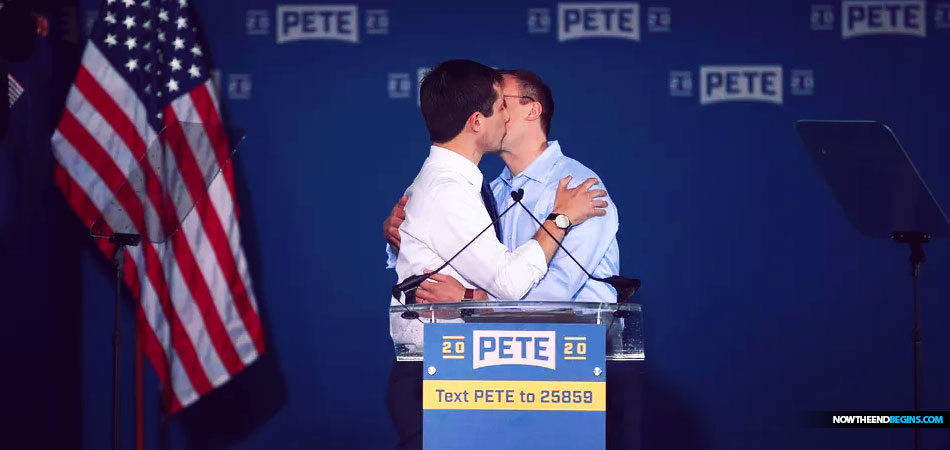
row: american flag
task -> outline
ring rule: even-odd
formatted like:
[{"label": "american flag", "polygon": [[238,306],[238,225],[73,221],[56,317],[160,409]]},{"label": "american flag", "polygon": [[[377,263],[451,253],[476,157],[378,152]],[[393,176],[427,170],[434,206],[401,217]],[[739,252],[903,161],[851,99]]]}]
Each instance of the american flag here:
[{"label": "american flag", "polygon": [[[145,352],[163,385],[162,404],[169,414],[189,405],[242,370],[264,352],[262,328],[239,233],[238,214],[229,146],[209,72],[207,49],[201,39],[195,14],[188,0],[105,0],[84,50],[80,66],[52,141],[56,163],[54,177],[58,186],[85,225],[117,229],[121,222],[133,223],[144,242],[125,251],[124,280],[136,298],[136,326]],[[163,243],[148,242],[150,217],[161,217],[160,223],[167,226],[169,198],[194,202],[195,207]],[[173,156],[176,182],[168,183],[169,166],[159,167],[146,155],[147,147],[160,138],[166,152]],[[221,171],[206,188],[200,169],[209,163]],[[149,190],[126,189],[126,181],[133,175],[144,177]],[[104,240],[96,240],[104,254],[111,255],[114,247]],[[182,123],[196,123],[202,133],[186,133]],[[126,217],[114,218],[116,210]]]},{"label": "american flag", "polygon": [[24,92],[24,89],[17,81],[12,75],[8,74],[8,105],[11,109],[13,105]]}]

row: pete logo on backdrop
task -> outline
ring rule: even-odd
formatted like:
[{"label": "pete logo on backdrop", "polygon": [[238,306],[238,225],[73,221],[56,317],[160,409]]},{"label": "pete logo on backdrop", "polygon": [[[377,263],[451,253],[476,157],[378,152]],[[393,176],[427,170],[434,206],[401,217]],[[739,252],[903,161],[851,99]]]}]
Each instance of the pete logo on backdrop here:
[{"label": "pete logo on backdrop", "polygon": [[409,98],[411,94],[409,73],[389,73],[388,76],[388,87],[387,87],[389,98]]},{"label": "pete logo on backdrop", "polygon": [[528,25],[528,32],[532,34],[544,34],[550,32],[551,22],[550,12],[549,8],[528,8],[528,17],[527,21]]},{"label": "pete logo on backdrop", "polygon": [[635,2],[631,3],[611,2],[607,3],[558,3],[558,40],[562,42],[573,39],[601,37],[629,39],[636,41],[640,41],[640,33],[639,4]]},{"label": "pete logo on backdrop", "polygon": [[812,5],[810,18],[812,30],[833,30],[834,26],[834,10],[832,5]]},{"label": "pete logo on backdrop", "polygon": [[358,6],[354,4],[336,4],[332,5],[313,4],[309,5],[277,5],[277,44],[300,40],[336,40],[354,43],[359,43],[359,27]]},{"label": "pete logo on backdrop", "polygon": [[474,350],[473,361],[473,369],[477,369],[490,366],[511,365],[523,365],[534,366],[556,370],[556,359],[555,355],[556,331],[474,330],[473,335]]},{"label": "pete logo on backdrop", "polygon": [[842,39],[867,35],[886,35],[893,34],[926,37],[926,5],[925,0],[873,1],[866,1],[844,0],[842,4]]},{"label": "pete logo on backdrop", "polygon": [[228,80],[228,96],[230,99],[241,100],[246,100],[251,98],[252,90],[251,74],[240,74],[236,73],[234,74],[230,74]]},{"label": "pete logo on backdrop", "polygon": [[935,5],[934,14],[934,20],[935,28],[942,29],[950,29],[950,3],[939,3]]},{"label": "pete logo on backdrop", "polygon": [[781,105],[783,101],[783,92],[782,67],[778,65],[717,65],[717,66],[700,66],[700,104],[704,105],[726,101],[759,101],[773,103]]},{"label": "pete logo on backdrop", "polygon": [[670,94],[674,97],[688,97],[692,95],[693,86],[692,75],[691,71],[675,70],[670,70]]},{"label": "pete logo on backdrop", "polygon": [[269,34],[270,26],[270,19],[267,10],[248,10],[246,13],[246,35],[258,35],[260,36]]}]

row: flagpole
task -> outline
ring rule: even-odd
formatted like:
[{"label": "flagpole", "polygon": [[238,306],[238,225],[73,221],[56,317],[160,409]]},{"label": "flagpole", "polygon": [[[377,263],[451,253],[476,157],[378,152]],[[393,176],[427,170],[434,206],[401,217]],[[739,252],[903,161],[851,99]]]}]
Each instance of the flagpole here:
[{"label": "flagpole", "polygon": [[113,351],[113,394],[112,417],[112,450],[119,450],[119,427],[120,405],[119,375],[120,345],[121,334],[120,329],[121,320],[120,309],[124,259],[126,247],[139,245],[140,236],[135,234],[116,233],[108,238],[109,242],[115,245],[113,260],[116,276],[114,312]]},{"label": "flagpole", "polygon": [[118,450],[119,446],[119,422],[120,392],[119,388],[120,380],[119,376],[120,342],[121,337],[120,328],[120,310],[122,275],[122,268],[124,260],[124,246],[118,245],[115,250],[113,258],[114,266],[116,270],[116,277],[114,311],[113,352],[113,390],[112,419],[112,450]]}]

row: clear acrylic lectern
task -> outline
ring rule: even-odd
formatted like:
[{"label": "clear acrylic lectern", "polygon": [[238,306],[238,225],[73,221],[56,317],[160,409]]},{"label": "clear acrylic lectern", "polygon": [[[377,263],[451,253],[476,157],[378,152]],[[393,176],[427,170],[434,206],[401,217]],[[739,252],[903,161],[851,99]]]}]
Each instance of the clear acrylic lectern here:
[{"label": "clear acrylic lectern", "polygon": [[391,333],[398,361],[423,361],[423,323],[558,323],[605,324],[606,342],[606,359],[618,361],[641,361],[645,359],[641,305],[633,303],[543,302],[510,301],[474,302],[398,305],[390,306]]}]

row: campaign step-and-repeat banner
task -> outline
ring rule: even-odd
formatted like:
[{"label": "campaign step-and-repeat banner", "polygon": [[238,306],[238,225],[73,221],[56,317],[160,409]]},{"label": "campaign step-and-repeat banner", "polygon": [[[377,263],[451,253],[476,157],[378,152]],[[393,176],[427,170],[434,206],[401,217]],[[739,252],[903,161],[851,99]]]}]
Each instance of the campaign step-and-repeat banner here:
[{"label": "campaign step-and-repeat banner", "polygon": [[[192,0],[199,12],[227,122],[248,136],[236,156],[244,240],[263,317],[286,400],[264,422],[217,431],[235,448],[322,446],[326,448],[385,448],[395,440],[384,404],[386,380],[392,357],[386,313],[395,272],[385,269],[381,223],[426,158],[429,143],[418,105],[418,84],[428,69],[444,59],[468,58],[496,67],[536,71],[551,86],[556,106],[550,138],[558,140],[564,153],[596,171],[619,209],[621,273],[644,280],[640,293],[650,357],[645,367],[644,443],[651,448],[892,448],[909,443],[905,430],[817,430],[798,427],[798,413],[812,410],[911,409],[910,283],[903,246],[862,237],[852,229],[807,156],[793,127],[799,119],[865,119],[882,121],[893,130],[938,200],[950,205],[950,58],[950,1],[926,0],[557,2],[549,0],[522,2],[309,2]],[[950,377],[950,360],[943,358],[950,333],[940,320],[950,314],[950,277],[950,246],[941,240],[929,245],[922,284],[925,407],[950,405],[950,391],[938,381]],[[169,447],[219,442],[174,422],[166,431]],[[75,14],[88,31],[98,2],[81,2]],[[501,160],[489,154],[479,166],[490,180],[501,172]],[[90,432],[82,437],[89,448],[105,447],[108,435]],[[91,381],[86,397],[107,396],[108,384]],[[204,407],[225,418],[241,408],[219,408],[211,398]],[[108,286],[101,273],[84,274],[87,286]],[[937,447],[949,438],[926,431],[924,438]],[[106,413],[86,404],[83,411],[90,421]],[[87,319],[109,324],[108,310]],[[172,20],[177,2],[162,2]]]}]

